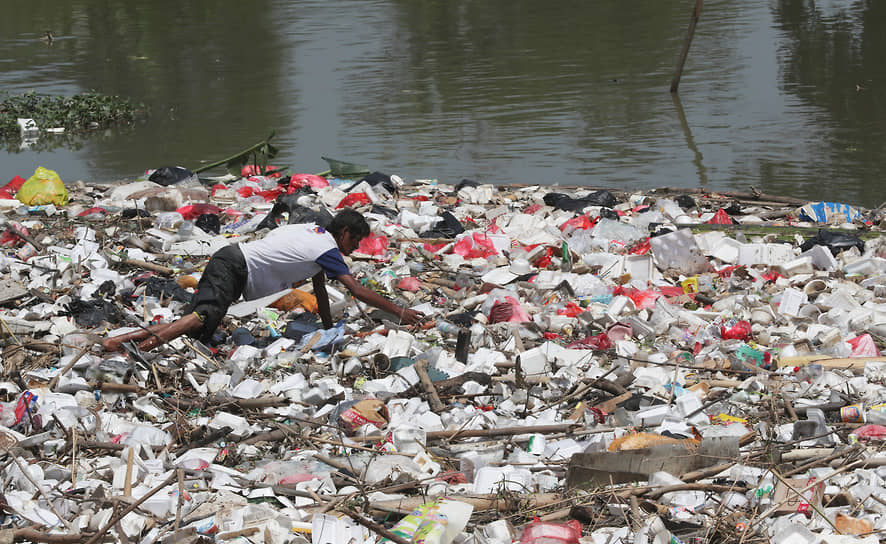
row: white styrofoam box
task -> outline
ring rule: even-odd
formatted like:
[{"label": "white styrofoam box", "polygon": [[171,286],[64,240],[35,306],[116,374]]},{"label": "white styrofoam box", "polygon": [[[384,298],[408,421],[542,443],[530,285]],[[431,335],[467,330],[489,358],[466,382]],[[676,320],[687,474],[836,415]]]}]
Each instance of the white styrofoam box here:
[{"label": "white styrofoam box", "polygon": [[834,270],[838,267],[838,263],[829,249],[820,245],[815,245],[810,249],[802,253],[801,256],[807,256],[811,258],[813,266],[818,269],[828,271]]},{"label": "white styrofoam box", "polygon": [[519,354],[521,372],[526,375],[533,375],[542,374],[547,371],[547,358],[544,350],[540,347],[536,347]]},{"label": "white styrofoam box", "polygon": [[760,264],[775,265],[781,265],[793,259],[794,255],[792,248],[785,244],[750,243],[752,244],[740,244],[737,264],[749,266]]},{"label": "white styrofoam box", "polygon": [[681,229],[674,232],[651,238],[650,243],[656,263],[662,269],[674,269],[688,275],[692,275],[706,271],[709,266],[708,261],[697,245],[694,237],[689,229]]}]

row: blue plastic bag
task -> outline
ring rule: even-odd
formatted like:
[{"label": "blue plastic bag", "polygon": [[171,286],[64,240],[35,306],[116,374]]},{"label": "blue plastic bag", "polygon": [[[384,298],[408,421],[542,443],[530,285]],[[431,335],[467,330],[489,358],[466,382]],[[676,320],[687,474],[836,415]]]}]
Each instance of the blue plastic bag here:
[{"label": "blue plastic bag", "polygon": [[831,202],[821,202],[808,204],[800,208],[800,220],[824,223],[828,223],[830,218],[837,214],[841,213],[845,215],[846,222],[850,222],[861,216],[860,212],[847,204]]}]

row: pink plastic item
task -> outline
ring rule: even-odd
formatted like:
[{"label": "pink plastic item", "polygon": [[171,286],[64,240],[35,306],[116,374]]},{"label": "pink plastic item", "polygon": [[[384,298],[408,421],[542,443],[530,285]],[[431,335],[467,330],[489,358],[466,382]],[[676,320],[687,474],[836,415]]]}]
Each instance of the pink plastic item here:
[{"label": "pink plastic item", "polygon": [[402,279],[398,284],[398,288],[402,290],[411,291],[415,292],[421,290],[421,285],[420,281],[416,278],[410,276]]},{"label": "pink plastic item", "polygon": [[881,355],[871,336],[867,333],[855,337],[846,341],[852,346],[852,351],[849,357],[878,357]]},{"label": "pink plastic item", "polygon": [[578,544],[582,533],[582,524],[575,519],[562,523],[534,521],[525,526],[518,541],[522,544]]},{"label": "pink plastic item", "polygon": [[374,235],[370,233],[370,234],[362,239],[358,247],[357,252],[368,255],[382,255],[388,247],[388,239],[382,235]]},{"label": "pink plastic item", "polygon": [[329,183],[326,178],[312,174],[299,173],[291,176],[287,192],[289,194],[293,193],[298,189],[303,187],[322,188],[329,186]]}]

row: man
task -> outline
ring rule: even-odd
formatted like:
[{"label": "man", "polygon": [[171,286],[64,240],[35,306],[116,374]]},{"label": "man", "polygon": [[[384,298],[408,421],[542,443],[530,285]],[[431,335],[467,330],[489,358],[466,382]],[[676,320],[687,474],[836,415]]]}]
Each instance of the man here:
[{"label": "man", "polygon": [[242,295],[247,300],[254,300],[289,288],[296,283],[311,277],[320,315],[324,328],[331,328],[333,324],[324,276],[338,280],[359,300],[396,316],[404,323],[413,324],[421,322],[424,316],[418,311],[402,307],[358,283],[351,274],[341,255],[350,255],[370,231],[369,225],[361,214],[351,209],[344,209],[335,216],[327,230],[312,224],[285,225],[272,231],[262,239],[225,247],[214,254],[207,265],[197,287],[197,291],[187,309],[186,315],[172,323],[162,324],[105,339],[102,344],[106,351],[118,351],[122,343],[132,340],[140,342],[139,349],[148,350],[185,334],[192,335],[205,342],[211,338],[230,306]]}]

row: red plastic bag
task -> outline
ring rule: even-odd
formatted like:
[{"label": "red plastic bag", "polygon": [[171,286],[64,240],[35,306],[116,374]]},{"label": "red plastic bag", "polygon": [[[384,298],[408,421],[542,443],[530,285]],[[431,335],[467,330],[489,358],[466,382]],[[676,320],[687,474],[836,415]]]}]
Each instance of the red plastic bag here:
[{"label": "red plastic bag", "polygon": [[15,177],[0,189],[0,198],[5,199],[14,199],[16,194],[21,187],[27,180],[17,175]]},{"label": "red plastic bag", "polygon": [[637,309],[650,309],[655,307],[655,301],[663,295],[659,291],[651,290],[641,290],[634,288],[630,288],[616,287],[613,291],[613,295],[617,295],[622,294],[629,297],[632,301]]},{"label": "red plastic bag", "polygon": [[197,203],[180,207],[175,211],[181,214],[184,220],[192,221],[198,218],[200,215],[207,214],[217,215],[222,210],[217,206],[206,203]]},{"label": "red plastic bag", "polygon": [[367,194],[362,192],[350,193],[342,199],[336,207],[336,209],[340,209],[348,207],[360,206],[369,204],[371,202]]},{"label": "red plastic bag", "polygon": [[720,208],[714,215],[711,219],[707,221],[707,224],[728,225],[734,224],[726,211]]},{"label": "red plastic bag", "polygon": [[[264,172],[271,172],[279,169],[279,167],[269,165],[263,169],[261,166],[249,164],[242,167],[241,172],[241,177],[247,178],[245,177],[265,175]],[[265,177],[272,178],[278,178],[282,177],[282,172],[273,172]]]},{"label": "red plastic bag", "polygon": [[651,250],[651,245],[649,237],[648,237],[643,240],[639,241],[632,246],[627,252],[631,255],[643,255],[649,253]]},{"label": "red plastic bag", "polygon": [[589,336],[585,338],[571,343],[567,345],[567,349],[586,349],[605,350],[612,347],[611,341],[605,332],[593,336]]},{"label": "red plastic bag", "polygon": [[847,341],[852,347],[852,351],[849,357],[880,357],[881,355],[870,334],[865,333],[848,340]]},{"label": "red plastic bag", "polygon": [[371,233],[362,239],[356,252],[368,255],[382,255],[387,249],[389,243],[387,237],[380,235],[374,235]]},{"label": "red plastic bag", "polygon": [[561,232],[571,232],[577,230],[586,230],[592,228],[595,224],[597,220],[593,220],[587,215],[580,215],[564,222],[560,228]]},{"label": "red plastic bag", "polygon": [[503,300],[496,301],[490,310],[489,315],[489,323],[510,322],[526,322],[531,321],[531,318],[516,299],[510,296],[506,296]]},{"label": "red plastic bag", "polygon": [[737,322],[731,327],[727,329],[723,326],[720,327],[721,338],[725,340],[731,339],[746,340],[750,339],[751,335],[751,326],[750,322],[742,320]]},{"label": "red plastic bag", "polygon": [[464,236],[455,243],[453,248],[453,252],[467,259],[480,258],[486,258],[498,254],[491,239],[484,234],[475,232],[470,236]]},{"label": "red plastic bag", "polygon": [[861,440],[882,440],[886,439],[886,427],[875,424],[870,424],[859,427],[851,433],[855,435]]},{"label": "red plastic bag", "polygon": [[568,302],[565,307],[560,309],[555,312],[559,315],[562,315],[570,317],[576,317],[585,311],[585,310],[573,302]]},{"label": "red plastic bag", "polygon": [[323,177],[312,174],[301,173],[292,175],[289,184],[287,191],[287,195],[293,193],[302,187],[321,188],[329,186],[329,182]]},{"label": "red plastic bag", "polygon": [[77,217],[84,217],[88,216],[92,214],[102,214],[107,215],[107,210],[101,207],[93,207],[88,209],[84,210],[77,214]]},{"label": "red plastic bag", "polygon": [[398,288],[402,290],[410,291],[415,292],[421,290],[421,282],[417,278],[409,276],[402,279],[398,284]]},{"label": "red plastic bag", "polygon": [[[25,242],[20,237],[13,233],[7,227],[0,236],[0,246],[9,248],[17,246],[19,244]],[[29,233],[28,229],[19,223],[13,222],[8,225],[21,233],[27,236]]]}]

